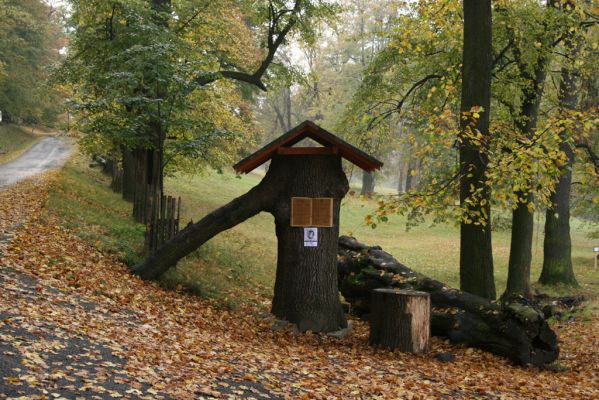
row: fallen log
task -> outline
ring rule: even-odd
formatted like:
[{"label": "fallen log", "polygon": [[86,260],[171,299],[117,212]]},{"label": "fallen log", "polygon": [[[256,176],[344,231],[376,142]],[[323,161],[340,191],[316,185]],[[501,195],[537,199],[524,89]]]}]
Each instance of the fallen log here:
[{"label": "fallen log", "polygon": [[350,303],[352,312],[367,319],[370,313],[371,290],[379,288],[395,288],[428,292],[431,297],[432,310],[431,317],[431,333],[435,336],[448,337],[451,341],[482,349],[507,358],[520,365],[532,364],[539,367],[552,362],[560,355],[556,336],[547,323],[541,310],[521,296],[505,299],[500,302],[493,301],[448,287],[442,283],[415,272],[401,263],[377,246],[367,246],[350,237],[344,236],[339,238],[338,265],[339,288],[345,299]]}]

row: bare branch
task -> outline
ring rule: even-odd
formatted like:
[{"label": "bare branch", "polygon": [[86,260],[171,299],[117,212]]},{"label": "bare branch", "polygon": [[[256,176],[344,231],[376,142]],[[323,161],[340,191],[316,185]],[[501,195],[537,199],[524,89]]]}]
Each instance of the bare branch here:
[{"label": "bare branch", "polygon": [[[269,2],[269,24],[267,40],[267,54],[257,70],[253,74],[235,70],[225,70],[221,71],[217,74],[208,75],[204,74],[196,78],[196,82],[202,86],[209,84],[217,80],[221,77],[235,80],[251,84],[264,91],[268,90],[262,80],[267,70],[272,63],[275,55],[278,49],[285,39],[287,35],[296,24],[298,20],[298,15],[301,9],[302,0],[296,0],[293,9],[287,9],[275,11],[272,2]],[[281,19],[285,14],[291,14],[285,25],[278,31],[278,26]]]},{"label": "bare branch", "polygon": [[492,63],[492,67],[494,68],[497,64],[505,55],[508,50],[514,45],[514,41],[512,37],[510,39],[506,45],[495,57]]},{"label": "bare branch", "polygon": [[[439,79],[444,75],[436,74],[429,74],[416,82],[411,86],[401,99],[397,102],[393,108],[385,111],[375,118],[370,121],[366,130],[370,130],[382,122],[394,113],[400,113],[405,103],[409,97],[414,92],[430,80],[435,79]],[[381,105],[383,102],[380,102]]]}]

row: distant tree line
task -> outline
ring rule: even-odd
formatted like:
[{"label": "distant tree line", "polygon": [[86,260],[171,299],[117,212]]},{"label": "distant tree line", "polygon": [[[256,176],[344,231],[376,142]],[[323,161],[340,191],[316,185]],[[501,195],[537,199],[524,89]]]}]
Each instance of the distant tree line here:
[{"label": "distant tree line", "polygon": [[64,95],[61,89],[48,84],[51,68],[61,60],[60,50],[66,44],[61,22],[61,13],[42,0],[0,0],[0,108],[5,122],[17,122],[54,124],[60,114],[64,112]]}]

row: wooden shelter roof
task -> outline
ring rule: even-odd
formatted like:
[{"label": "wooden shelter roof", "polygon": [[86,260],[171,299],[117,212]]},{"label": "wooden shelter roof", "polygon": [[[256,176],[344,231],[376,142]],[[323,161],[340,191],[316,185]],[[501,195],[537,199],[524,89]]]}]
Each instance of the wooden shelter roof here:
[{"label": "wooden shelter roof", "polygon": [[[248,173],[270,159],[276,154],[292,155],[295,154],[339,154],[344,158],[361,168],[369,172],[382,168],[383,163],[359,149],[355,147],[310,121],[306,120],[299,125],[237,163],[232,167],[239,173]],[[291,147],[305,138],[310,138],[324,147],[298,148]]]}]

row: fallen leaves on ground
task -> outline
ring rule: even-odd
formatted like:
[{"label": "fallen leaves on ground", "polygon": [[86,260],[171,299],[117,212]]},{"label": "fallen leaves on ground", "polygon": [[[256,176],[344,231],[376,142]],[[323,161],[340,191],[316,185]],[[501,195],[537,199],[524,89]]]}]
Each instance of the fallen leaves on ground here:
[{"label": "fallen leaves on ground", "polygon": [[[43,207],[47,185],[28,181],[0,193],[1,214],[4,226],[14,228],[20,220],[26,222],[16,232],[10,244],[4,245],[1,274],[11,270],[36,279],[35,302],[29,292],[21,293],[18,284],[0,286],[0,312],[18,316],[20,325],[31,331],[54,325],[61,334],[85,339],[111,349],[115,356],[126,361],[122,367],[105,366],[107,374],[120,373],[132,382],[144,383],[128,393],[114,393],[114,398],[163,393],[178,399],[209,398],[277,398],[323,399],[382,398],[431,399],[436,398],[545,399],[549,398],[590,399],[599,397],[599,315],[594,315],[590,321],[562,322],[555,327],[563,343],[558,368],[543,370],[513,366],[509,361],[475,349],[466,349],[434,337],[431,352],[423,356],[389,352],[367,346],[368,325],[356,321],[352,334],[342,340],[320,335],[272,331],[272,320],[257,308],[229,311],[220,309],[216,303],[181,292],[164,290],[155,283],[145,282],[130,274],[126,267],[66,230],[56,217],[48,214]],[[43,384],[48,378],[44,365],[56,342],[40,340],[28,348],[17,375],[3,378],[9,384]],[[66,364],[54,368],[52,373],[70,376],[79,372]],[[443,363],[433,357],[440,352],[453,352],[456,356],[455,362]],[[0,325],[16,323],[10,319],[0,321]]]}]

